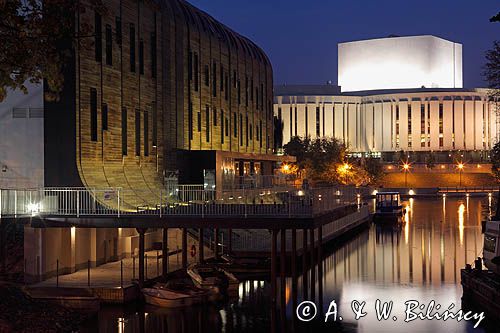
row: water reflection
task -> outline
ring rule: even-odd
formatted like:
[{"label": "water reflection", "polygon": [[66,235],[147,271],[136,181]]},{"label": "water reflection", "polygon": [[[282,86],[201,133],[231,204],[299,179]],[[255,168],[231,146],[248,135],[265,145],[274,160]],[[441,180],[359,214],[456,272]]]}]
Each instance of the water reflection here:
[{"label": "water reflection", "polygon": [[[482,250],[481,215],[483,207],[488,210],[491,203],[488,199],[466,198],[459,200],[448,196],[434,200],[410,199],[406,204],[404,223],[397,225],[372,225],[349,240],[329,250],[323,249],[323,260],[317,265],[298,275],[297,279],[287,278],[284,290],[284,307],[279,311],[286,314],[287,323],[275,323],[276,331],[300,331],[387,332],[444,331],[465,332],[473,326],[465,322],[447,321],[419,321],[404,323],[404,301],[414,299],[424,303],[434,300],[446,308],[453,302],[460,308],[461,291],[459,270],[479,256]],[[112,310],[104,308],[97,319],[90,325],[89,331],[115,332],[272,332],[271,316],[270,287],[267,281],[248,281],[240,284],[239,298],[220,308],[211,306],[177,310],[162,310],[147,308],[140,308]],[[332,299],[337,301],[343,321],[337,323],[317,321],[302,323],[296,320],[294,313],[295,305],[305,300],[311,300],[314,294],[319,312],[326,311]],[[399,320],[377,321],[373,311],[376,298],[385,301],[394,301],[394,314]],[[358,321],[354,320],[350,306],[353,299],[367,302],[368,316]],[[280,315],[274,316],[278,322]]]}]

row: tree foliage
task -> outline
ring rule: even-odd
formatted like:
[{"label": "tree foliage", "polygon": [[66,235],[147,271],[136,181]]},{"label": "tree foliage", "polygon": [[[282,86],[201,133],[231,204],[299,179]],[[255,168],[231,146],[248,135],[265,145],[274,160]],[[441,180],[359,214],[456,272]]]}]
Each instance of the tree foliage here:
[{"label": "tree foliage", "polygon": [[434,155],[433,153],[429,153],[426,157],[426,167],[431,170],[435,167],[436,160]]},{"label": "tree foliage", "polygon": [[487,61],[484,70],[484,76],[488,83],[488,87],[492,90],[492,96],[500,99],[500,94],[499,90],[500,88],[500,41],[495,41],[492,49],[486,52],[486,59]]},{"label": "tree foliage", "polygon": [[496,180],[500,182],[500,142],[497,142],[493,147],[490,153],[490,158],[492,166],[492,171],[493,175],[496,179]]},{"label": "tree foliage", "polygon": [[[75,45],[75,43],[92,43],[93,27],[89,22],[82,21],[78,30],[74,28],[76,14],[83,14],[86,8],[79,5],[79,1],[57,0],[0,0],[0,39],[2,46],[0,50],[0,101],[5,100],[8,89],[14,90],[18,89],[27,94],[25,82],[40,83],[45,80],[47,89],[46,98],[50,100],[56,100],[62,90],[64,82],[63,70],[70,54],[69,49],[61,47],[61,45]],[[90,0],[91,8],[105,15],[106,9],[101,0]]]}]

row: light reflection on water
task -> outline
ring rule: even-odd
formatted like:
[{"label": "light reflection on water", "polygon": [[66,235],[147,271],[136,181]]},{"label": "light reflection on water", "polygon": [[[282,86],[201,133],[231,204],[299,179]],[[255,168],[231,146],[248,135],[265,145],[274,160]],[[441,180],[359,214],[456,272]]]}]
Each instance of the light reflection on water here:
[{"label": "light reflection on water", "polygon": [[[482,332],[481,328],[473,331],[470,323],[451,321],[419,321],[404,323],[404,301],[413,299],[426,304],[433,299],[445,309],[453,302],[460,309],[461,303],[460,269],[482,254],[481,214],[483,209],[491,211],[491,199],[463,198],[444,197],[436,200],[412,199],[405,203],[406,208],[403,225],[391,226],[372,225],[358,234],[353,238],[327,253],[321,263],[323,275],[316,267],[314,288],[315,292],[311,292],[310,275],[307,281],[307,294],[316,296],[315,303],[325,312],[331,300],[336,300],[343,322],[335,324],[331,323],[312,322],[302,325],[293,318],[293,303],[304,301],[303,278],[298,276],[298,299],[294,302],[291,289],[293,279],[287,278],[285,291],[287,323],[287,331],[294,325],[297,331],[319,330],[333,332],[337,331],[356,332],[468,332]],[[239,298],[220,308],[209,306],[178,310],[160,310],[152,308],[104,308],[97,319],[89,325],[89,331],[97,329],[102,332],[269,332],[271,325],[270,313],[271,309],[269,283],[261,281],[249,281],[240,284]],[[393,313],[399,320],[378,321],[375,317],[374,305],[376,299],[395,302]],[[350,304],[353,299],[367,302],[365,310],[369,315],[358,321],[354,320]]]}]

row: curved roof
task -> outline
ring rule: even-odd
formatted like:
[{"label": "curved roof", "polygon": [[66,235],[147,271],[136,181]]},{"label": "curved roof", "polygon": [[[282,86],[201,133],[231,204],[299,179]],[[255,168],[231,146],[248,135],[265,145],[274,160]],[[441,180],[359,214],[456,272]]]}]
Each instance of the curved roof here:
[{"label": "curved roof", "polygon": [[229,45],[238,50],[241,48],[245,53],[254,58],[271,66],[271,62],[264,51],[252,41],[248,38],[241,35],[215,19],[205,12],[195,7],[186,1],[184,0],[170,0],[168,1],[177,3],[182,11],[186,19],[186,22],[197,26],[208,33],[217,37],[221,40],[225,41],[227,45]]}]

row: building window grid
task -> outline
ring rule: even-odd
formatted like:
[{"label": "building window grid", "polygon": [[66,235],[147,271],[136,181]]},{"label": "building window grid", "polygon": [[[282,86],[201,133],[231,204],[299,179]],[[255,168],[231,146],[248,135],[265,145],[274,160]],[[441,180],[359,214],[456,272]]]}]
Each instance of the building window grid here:
[{"label": "building window grid", "polygon": [[396,142],[396,149],[398,149],[400,145],[400,122],[399,124],[400,118],[399,105],[396,105]]},{"label": "building window grid", "polygon": [[423,104],[421,104],[420,120],[421,124],[420,128],[421,140],[421,147],[425,147],[426,139],[426,126],[425,128],[426,118],[425,105]]},{"label": "building window grid", "polygon": [[408,124],[407,122],[408,130],[408,148],[412,148],[412,108],[410,104],[408,104]]},{"label": "building window grid", "polygon": [[444,145],[444,135],[443,116],[443,105],[441,102],[439,105],[439,146],[441,149]]},{"label": "building window grid", "polygon": [[431,131],[431,120],[430,107],[430,103],[428,103],[427,108],[427,146],[430,147],[431,145],[431,137],[430,133]]},{"label": "building window grid", "polygon": [[321,126],[320,128],[320,108],[318,105],[316,108],[316,136],[319,137],[321,135],[320,130]]}]

